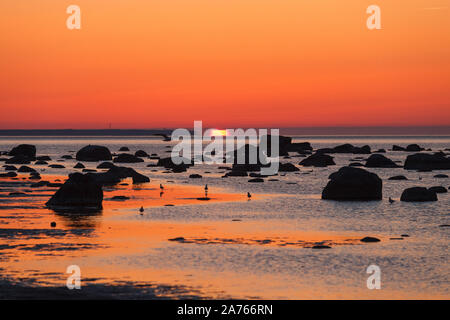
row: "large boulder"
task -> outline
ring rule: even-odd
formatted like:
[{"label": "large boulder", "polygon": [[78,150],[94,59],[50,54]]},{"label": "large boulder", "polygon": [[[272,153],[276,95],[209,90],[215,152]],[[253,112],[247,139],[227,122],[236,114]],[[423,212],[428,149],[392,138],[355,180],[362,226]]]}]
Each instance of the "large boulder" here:
[{"label": "large boulder", "polygon": [[406,160],[404,165],[404,169],[411,170],[446,170],[450,169],[450,158],[441,153],[430,154],[424,153],[416,153],[418,154],[409,155]]},{"label": "large boulder", "polygon": [[308,166],[319,167],[324,167],[332,165],[336,165],[333,159],[333,157],[323,153],[316,153],[301,161],[299,164],[303,166],[310,167]]},{"label": "large boulder", "polygon": [[360,168],[350,167],[342,167],[340,170],[330,175],[330,180],[322,192],[322,199],[351,201],[370,200],[382,200],[382,180],[375,174]]},{"label": "large boulder", "polygon": [[59,188],[46,204],[48,207],[56,209],[61,208],[75,208],[92,209],[97,210],[102,209],[103,193],[101,184],[100,184],[89,174],[74,173],[69,175],[69,179]]},{"label": "large boulder", "polygon": [[33,145],[25,144],[21,144],[9,151],[9,155],[15,157],[22,157],[26,158],[35,159],[36,155],[36,147]]},{"label": "large boulder", "polygon": [[86,161],[90,162],[101,161],[112,160],[112,156],[111,153],[107,147],[95,145],[88,145],[79,150],[76,155],[76,160],[81,161]]},{"label": "large boulder", "polygon": [[411,152],[419,152],[425,149],[421,147],[417,144],[411,144],[406,147],[406,151]]},{"label": "large boulder", "polygon": [[395,162],[382,155],[378,154],[373,154],[368,158],[366,162],[365,167],[372,168],[395,168],[399,167]]},{"label": "large boulder", "polygon": [[400,200],[406,202],[419,202],[434,201],[438,201],[437,197],[436,192],[435,192],[424,187],[414,187],[406,189],[405,189],[402,194]]},{"label": "large boulder", "polygon": [[123,154],[120,154],[116,157],[113,160],[114,163],[135,163],[144,162],[144,160],[134,155],[125,153],[121,153]]}]

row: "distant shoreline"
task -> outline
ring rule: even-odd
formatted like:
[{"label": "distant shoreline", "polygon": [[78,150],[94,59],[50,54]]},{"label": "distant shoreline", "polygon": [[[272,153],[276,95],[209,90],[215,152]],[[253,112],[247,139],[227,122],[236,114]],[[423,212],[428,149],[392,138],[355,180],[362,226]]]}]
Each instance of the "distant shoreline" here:
[{"label": "distant shoreline", "polygon": [[[445,136],[450,135],[450,126],[427,126],[405,127],[395,127],[391,126],[389,127],[306,127],[296,128],[292,127],[286,128],[280,128],[280,134],[287,135],[303,135],[307,136],[336,135],[353,135],[358,136],[371,135],[375,136],[392,135],[396,135],[421,136],[426,135],[437,136],[441,135]],[[0,129],[0,136],[157,136],[170,135],[173,129],[169,128],[165,129]]]}]

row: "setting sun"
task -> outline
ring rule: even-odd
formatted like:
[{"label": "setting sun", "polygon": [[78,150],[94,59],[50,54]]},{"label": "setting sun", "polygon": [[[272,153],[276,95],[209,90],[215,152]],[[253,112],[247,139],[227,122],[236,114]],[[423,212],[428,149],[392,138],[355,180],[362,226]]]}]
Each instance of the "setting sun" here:
[{"label": "setting sun", "polygon": [[226,130],[214,129],[211,132],[211,136],[227,136],[227,132]]}]

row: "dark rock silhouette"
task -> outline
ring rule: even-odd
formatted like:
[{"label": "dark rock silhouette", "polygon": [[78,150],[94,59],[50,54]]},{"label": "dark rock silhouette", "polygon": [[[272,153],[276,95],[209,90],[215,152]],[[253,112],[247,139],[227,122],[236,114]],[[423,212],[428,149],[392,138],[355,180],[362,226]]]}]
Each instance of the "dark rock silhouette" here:
[{"label": "dark rock silhouette", "polygon": [[160,158],[157,163],[156,166],[160,166],[164,167],[168,169],[172,169],[172,171],[177,173],[181,172],[185,172],[191,165],[192,167],[192,162],[188,163],[187,159],[180,164],[175,164],[170,156],[167,158]]},{"label": "dark rock silhouette", "polygon": [[375,242],[380,242],[381,240],[377,238],[373,237],[363,237],[365,238],[359,240],[362,242],[372,243]]},{"label": "dark rock silhouette", "polygon": [[3,178],[12,178],[17,177],[17,173],[13,171],[9,171],[11,172],[4,173],[0,173],[0,177]]},{"label": "dark rock silhouette", "polygon": [[405,151],[407,150],[403,147],[397,145],[393,145],[392,150],[393,151]]},{"label": "dark rock silhouette", "polygon": [[290,143],[287,147],[287,151],[292,152],[297,152],[301,154],[307,153],[311,153],[311,152],[313,149],[310,143],[308,142],[302,142],[300,143]]},{"label": "dark rock silhouette", "polygon": [[232,171],[234,170],[227,172],[225,175],[225,177],[247,177],[248,175],[247,171]]},{"label": "dark rock silhouette", "polygon": [[59,169],[65,168],[65,166],[57,164],[52,164],[47,167]]},{"label": "dark rock silhouette", "polygon": [[33,164],[38,165],[46,165],[49,163],[43,160],[39,160],[37,161]]},{"label": "dark rock silhouette", "polygon": [[396,163],[384,156],[380,154],[372,154],[367,160],[365,166],[365,167],[372,168],[395,168],[399,167]]},{"label": "dark rock silhouette", "polygon": [[416,144],[411,144],[406,147],[406,151],[411,152],[418,152],[423,150],[425,149]]},{"label": "dark rock silhouette", "polygon": [[130,151],[128,147],[124,146],[120,148],[119,151],[120,152],[126,152]]},{"label": "dark rock silhouette", "polygon": [[83,169],[86,167],[81,163],[80,162],[78,163],[73,167],[79,169]]},{"label": "dark rock silhouette", "polygon": [[48,156],[38,156],[37,155],[36,160],[43,161],[51,161],[51,158]]},{"label": "dark rock silhouette", "polygon": [[300,171],[300,169],[296,167],[296,166],[291,163],[279,163],[279,167],[278,171],[281,172],[293,172]]},{"label": "dark rock silhouette", "polygon": [[147,157],[149,156],[146,152],[142,150],[139,150],[135,152],[135,156],[138,157]]},{"label": "dark rock silhouette", "polygon": [[5,164],[30,164],[31,161],[34,161],[34,158],[32,158],[21,156],[15,156],[9,159],[5,160]]},{"label": "dark rock silhouette", "polygon": [[92,145],[88,145],[79,150],[76,154],[76,160],[81,161],[95,162],[98,161],[112,160],[112,156],[111,153],[108,148],[104,147],[105,146]]},{"label": "dark rock silhouette", "polygon": [[126,196],[122,196],[118,195],[120,196],[115,196],[111,198],[111,200],[118,201],[123,201],[128,200],[131,198]]},{"label": "dark rock silhouette", "polygon": [[406,202],[417,202],[434,201],[438,201],[437,196],[435,192],[431,191],[426,188],[422,187],[413,187],[411,188],[405,189],[402,194],[400,200]]},{"label": "dark rock silhouette", "polygon": [[319,149],[318,148],[317,153],[336,153],[361,154],[370,154],[371,150],[370,146],[366,145],[362,147],[357,147],[350,144],[342,144],[344,145],[340,145],[333,148],[325,148]]},{"label": "dark rock silhouette", "polygon": [[299,165],[305,166],[307,167],[311,166],[316,167],[324,167],[332,165],[336,165],[333,159],[333,157],[323,153],[316,153],[306,158],[299,163]]},{"label": "dark rock silhouette", "polygon": [[22,166],[16,171],[23,173],[37,172],[36,171],[36,170],[30,167],[26,166]]},{"label": "dark rock silhouette", "polygon": [[95,209],[96,210],[102,209],[103,192],[100,184],[91,176],[88,174],[74,173],[69,175],[69,178],[51,198],[46,204],[50,208],[66,207],[77,208]]},{"label": "dark rock silhouette", "polygon": [[436,193],[446,193],[448,192],[446,188],[442,186],[435,186],[428,188],[428,190]]},{"label": "dark rock silhouette", "polygon": [[405,176],[401,175],[398,175],[396,176],[391,177],[387,180],[408,180]]},{"label": "dark rock silhouette", "polygon": [[261,170],[262,166],[261,164],[233,164],[232,167],[232,171],[238,171],[249,172],[253,171],[253,172]]},{"label": "dark rock silhouette", "polygon": [[5,165],[4,167],[5,171],[17,171],[18,169],[14,166],[9,165]]},{"label": "dark rock silhouette", "polygon": [[112,162],[104,162],[102,163],[97,166],[97,169],[109,169],[115,166]]},{"label": "dark rock silhouette", "polygon": [[448,178],[449,176],[445,174],[438,174],[433,177],[435,178]]},{"label": "dark rock silhouette", "polygon": [[114,163],[135,163],[144,162],[144,160],[131,154],[121,153],[123,154],[120,154],[116,157],[113,160]]},{"label": "dark rock silhouette", "polygon": [[198,174],[192,174],[188,177],[192,179],[197,179],[202,178],[202,176]]},{"label": "dark rock silhouette", "polygon": [[9,151],[9,156],[16,157],[22,157],[31,159],[35,159],[36,155],[36,147],[33,145],[25,144],[21,144]]},{"label": "dark rock silhouette", "polygon": [[111,168],[106,172],[100,173],[91,173],[94,180],[100,184],[105,185],[113,185],[121,182],[122,179],[128,178],[132,178],[134,184],[139,183],[143,183],[150,182],[149,178],[137,172],[132,168],[115,166]]},{"label": "dark rock silhouette", "polygon": [[428,170],[426,171],[435,170],[446,170],[450,169],[450,158],[446,157],[444,154],[440,153],[431,154],[423,153],[416,153],[418,154],[409,155],[405,161],[404,168],[408,170]]},{"label": "dark rock silhouette", "polygon": [[351,201],[368,200],[382,200],[382,180],[375,174],[360,168],[348,167],[343,167],[338,171],[331,174],[329,178],[330,180],[322,193],[322,199]]},{"label": "dark rock silhouette", "polygon": [[263,183],[264,181],[264,179],[260,178],[256,178],[248,180],[249,183]]}]

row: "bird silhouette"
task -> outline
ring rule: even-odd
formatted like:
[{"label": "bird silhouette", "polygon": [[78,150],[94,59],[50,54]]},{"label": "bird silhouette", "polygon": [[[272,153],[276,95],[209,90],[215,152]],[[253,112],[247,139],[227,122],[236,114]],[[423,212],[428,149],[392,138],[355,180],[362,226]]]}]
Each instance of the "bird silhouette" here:
[{"label": "bird silhouette", "polygon": [[247,196],[249,200],[252,196],[250,192],[248,192],[247,195]]},{"label": "bird silhouette", "polygon": [[389,198],[389,203],[391,203],[391,204],[395,202],[395,200],[393,200],[390,196]]},{"label": "bird silhouette", "polygon": [[205,188],[205,191],[208,191],[208,185],[206,183],[204,190]]},{"label": "bird silhouette", "polygon": [[161,184],[160,185],[160,189],[163,190],[164,190],[164,186]]},{"label": "bird silhouette", "polygon": [[144,209],[142,205],[141,208],[139,210],[141,213],[144,212]]}]

